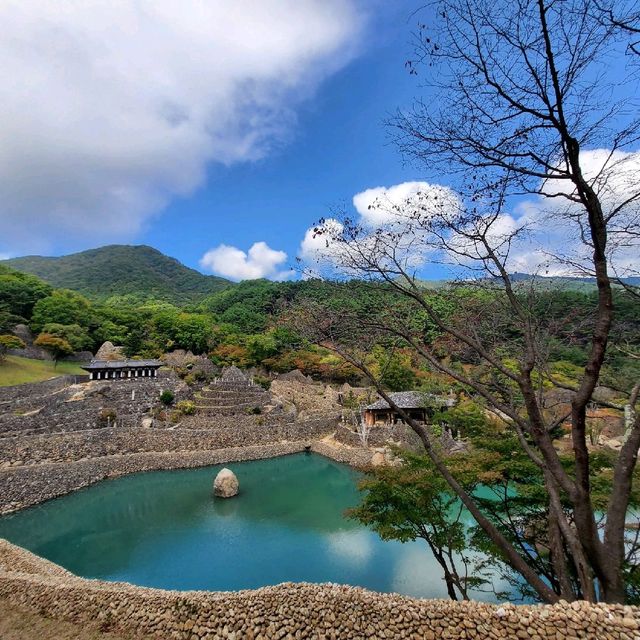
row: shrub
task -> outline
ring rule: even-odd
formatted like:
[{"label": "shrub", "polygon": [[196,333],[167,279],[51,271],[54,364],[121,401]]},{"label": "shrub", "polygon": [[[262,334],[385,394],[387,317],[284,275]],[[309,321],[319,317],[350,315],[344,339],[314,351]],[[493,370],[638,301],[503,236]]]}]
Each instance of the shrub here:
[{"label": "shrub", "polygon": [[271,386],[271,381],[269,378],[261,376],[254,376],[253,380],[257,384],[266,390],[269,390]]},{"label": "shrub", "polygon": [[9,334],[0,335],[0,361],[2,360],[6,353],[9,349],[22,349],[26,347],[25,343],[21,339],[16,336]]},{"label": "shrub", "polygon": [[175,397],[173,392],[169,390],[164,390],[160,395],[160,401],[166,406],[170,406],[173,402]]},{"label": "shrub", "polygon": [[52,357],[54,361],[54,368],[60,358],[70,355],[74,352],[73,347],[72,347],[67,340],[42,332],[34,342],[34,345],[45,349]]},{"label": "shrub", "polygon": [[184,415],[191,415],[195,414],[196,408],[194,402],[188,400],[184,400],[176,403],[176,409]]},{"label": "shrub", "polygon": [[100,411],[98,419],[99,419],[100,424],[113,425],[117,416],[116,410],[112,408],[104,408]]}]

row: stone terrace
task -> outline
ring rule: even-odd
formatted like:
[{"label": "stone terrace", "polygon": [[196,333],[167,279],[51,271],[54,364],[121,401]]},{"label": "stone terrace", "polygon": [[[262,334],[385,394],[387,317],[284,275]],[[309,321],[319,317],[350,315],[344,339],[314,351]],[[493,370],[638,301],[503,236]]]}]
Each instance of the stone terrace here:
[{"label": "stone terrace", "polygon": [[0,391],[0,438],[20,434],[50,433],[76,431],[99,428],[113,424],[132,427],[139,426],[142,419],[157,404],[161,392],[166,389],[171,390],[178,400],[190,397],[190,390],[172,372],[161,372],[158,378],[90,382],[78,385],[71,383],[72,377],[37,384],[12,387]]},{"label": "stone terrace", "polygon": [[271,395],[246,377],[237,367],[229,367],[224,370],[221,378],[217,379],[210,385],[194,396],[198,414],[209,416],[218,416],[255,413],[261,413],[271,400]]}]

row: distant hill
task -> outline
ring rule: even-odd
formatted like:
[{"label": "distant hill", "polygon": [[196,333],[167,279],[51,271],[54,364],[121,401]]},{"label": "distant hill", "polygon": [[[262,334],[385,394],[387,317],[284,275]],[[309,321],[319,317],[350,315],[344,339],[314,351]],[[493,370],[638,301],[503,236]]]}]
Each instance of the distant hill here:
[{"label": "distant hill", "polygon": [[[539,289],[568,290],[587,292],[596,290],[597,286],[595,278],[591,277],[550,276],[549,277],[539,276],[533,276],[526,274],[517,272],[511,275],[512,281],[516,283],[529,283],[533,281]],[[631,277],[623,279],[624,283],[635,287],[640,285],[640,277]]]},{"label": "distant hill", "polygon": [[9,259],[1,262],[19,271],[35,275],[57,288],[67,288],[78,292],[93,300],[104,300],[113,296],[130,296],[140,300],[155,299],[168,301],[179,305],[198,301],[233,284],[229,281],[215,276],[205,275],[191,268],[149,246],[111,245],[60,257],[29,256]]},{"label": "distant hill", "polygon": [[[585,293],[589,293],[597,289],[596,279],[592,277],[548,276],[533,275],[524,273],[514,272],[510,276],[511,281],[517,289],[533,283],[537,291],[575,291]],[[426,289],[437,289],[449,286],[456,282],[464,284],[464,280],[457,281],[451,280],[418,280],[419,284]],[[630,277],[622,280],[626,284],[635,287],[640,287],[640,277]],[[498,285],[502,287],[502,280],[496,277],[495,280],[490,278],[483,280],[478,280],[477,283],[490,284],[495,281]],[[620,287],[614,283],[614,287]]]}]

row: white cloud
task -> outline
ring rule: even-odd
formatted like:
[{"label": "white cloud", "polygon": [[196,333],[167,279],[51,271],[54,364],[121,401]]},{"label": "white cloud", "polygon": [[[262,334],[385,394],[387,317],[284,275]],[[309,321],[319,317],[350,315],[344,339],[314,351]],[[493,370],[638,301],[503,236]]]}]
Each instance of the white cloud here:
[{"label": "white cloud", "polygon": [[[361,227],[357,242],[361,253],[378,251],[379,260],[392,252],[403,261],[408,271],[418,270],[432,257],[457,264],[461,268],[475,267],[486,253],[481,244],[463,235],[443,232],[449,248],[440,245],[440,253],[429,238],[429,219],[436,215],[446,218],[465,210],[458,194],[448,187],[416,181],[385,187],[375,187],[356,194],[352,201],[358,216],[354,222]],[[541,186],[544,195],[522,201],[510,212],[503,213],[492,219],[471,219],[467,232],[485,227],[490,244],[504,261],[508,271],[545,275],[586,275],[571,263],[589,265],[591,249],[583,243],[576,219],[586,215],[582,207],[564,197],[544,197],[553,194],[572,195],[572,187],[570,181],[553,179]],[[592,182],[600,198],[605,216],[613,214],[616,208],[631,199],[610,221],[609,256],[613,272],[620,276],[638,275],[640,271],[640,202],[632,198],[640,189],[637,177],[640,173],[640,154],[597,149],[582,151],[581,162],[585,177]],[[341,236],[342,224],[331,218],[325,225],[329,234],[317,235],[313,228],[307,230],[300,248],[300,257],[319,272],[338,264],[343,272],[352,241],[330,243],[331,235]],[[378,228],[392,233],[375,234]]]},{"label": "white cloud", "polygon": [[290,135],[296,103],[312,94],[318,83],[353,57],[362,21],[354,0],[139,0],[85,1],[7,0],[0,5],[0,66],[4,72],[0,90],[0,208],[4,251],[47,250],[54,242],[68,246],[91,237],[97,243],[130,238],[174,196],[188,194],[203,183],[208,162],[228,164],[260,158]]},{"label": "white cloud", "polygon": [[262,278],[267,278],[275,280],[286,280],[294,275],[293,270],[280,270],[281,265],[287,260],[287,254],[283,251],[271,249],[266,243],[261,241],[253,244],[247,253],[236,247],[222,244],[215,248],[208,251],[200,260],[200,266],[221,276],[236,280],[248,280]]},{"label": "white cloud", "polygon": [[[357,231],[357,239],[348,239],[341,236],[344,228],[342,223],[332,217],[319,226],[323,233],[318,234],[318,227],[308,228],[301,243],[298,256],[306,264],[310,275],[318,275],[335,270],[356,276],[357,269],[352,273],[349,267],[350,259],[361,252],[378,255],[382,259],[389,248],[385,234],[378,235],[374,232],[381,228],[391,233],[388,237],[393,246],[395,255],[409,271],[418,269],[427,258],[426,248],[419,233],[415,233],[417,221],[426,222],[436,214],[457,212],[461,205],[458,195],[450,188],[419,181],[410,181],[387,187],[381,186],[368,189],[353,195],[353,206],[358,215],[352,224]],[[403,232],[410,227],[414,232],[410,234]]]},{"label": "white cloud", "polygon": [[329,218],[324,221],[321,226],[308,228],[301,243],[298,256],[312,271],[322,269],[322,267],[331,265],[338,258],[339,246],[335,243],[331,241],[332,237],[338,236],[342,233],[343,225],[337,219]]},{"label": "white cloud", "polygon": [[[565,197],[548,198],[542,195],[520,203],[514,210],[514,224],[527,227],[529,231],[527,240],[514,245],[510,255],[511,269],[529,273],[539,272],[545,275],[584,275],[583,270],[568,264],[589,265],[592,249],[581,240],[577,219],[586,225],[586,213],[581,205],[570,201]],[[592,184],[599,197],[605,217],[610,217],[608,240],[610,266],[620,276],[637,275],[640,269],[640,201],[632,199],[640,190],[637,176],[640,175],[640,153],[596,149],[582,151],[580,157],[583,174]],[[569,197],[574,193],[573,186],[569,181],[553,179],[546,182],[541,189],[545,195],[562,194]],[[635,231],[635,235],[629,234],[628,230]]]},{"label": "white cloud", "polygon": [[457,209],[460,201],[454,191],[447,187],[419,181],[410,181],[387,187],[375,187],[356,194],[353,198],[353,205],[361,217],[362,223],[373,227],[390,223],[397,223],[401,225],[406,221],[408,212],[422,210],[421,217],[427,217],[448,208]]}]

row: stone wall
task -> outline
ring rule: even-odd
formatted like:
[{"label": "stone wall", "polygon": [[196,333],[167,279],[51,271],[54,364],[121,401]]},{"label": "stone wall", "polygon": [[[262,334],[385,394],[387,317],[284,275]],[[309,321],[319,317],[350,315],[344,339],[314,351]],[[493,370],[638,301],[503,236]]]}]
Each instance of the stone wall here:
[{"label": "stone wall", "polygon": [[335,431],[335,421],[330,418],[319,419],[302,422],[278,422],[260,425],[248,417],[241,422],[234,420],[232,426],[224,422],[212,425],[209,429],[197,430],[186,429],[110,428],[87,430],[79,432],[7,437],[0,439],[0,468],[21,465],[30,465],[46,462],[65,462],[116,454],[124,455],[133,453],[199,451],[263,444],[285,441],[316,440]]},{"label": "stone wall", "polygon": [[108,455],[101,457],[70,462],[33,465],[0,470],[0,515],[19,510],[72,492],[108,478],[112,478],[137,472],[191,468],[239,461],[262,459],[302,452],[309,446],[308,441],[298,441],[221,449],[208,451],[152,452],[123,455]]},{"label": "stone wall", "polygon": [[0,403],[9,402],[22,399],[27,399],[34,396],[39,397],[58,391],[75,383],[75,379],[79,376],[69,375],[62,375],[51,379],[35,383],[28,383],[12,386],[0,387]]},{"label": "stone wall", "polygon": [[116,423],[122,426],[137,426],[143,415],[159,404],[160,393],[166,389],[173,390],[176,401],[191,398],[191,390],[173,374],[164,371],[158,378],[105,381],[76,385],[69,383],[75,376],[64,376],[64,381],[56,379],[42,383],[12,387],[3,406],[4,412],[0,414],[0,437],[20,433],[50,433],[91,429],[108,423],[100,420],[103,408],[115,412]]},{"label": "stone wall", "polygon": [[[380,447],[385,445],[390,442],[396,443],[403,448],[407,448],[411,450],[418,451],[423,450],[422,444],[419,438],[411,428],[402,424],[387,426],[372,426],[368,438],[368,445],[371,447]],[[335,438],[338,441],[353,447],[362,447],[359,435],[349,426],[340,423],[337,428]]]},{"label": "stone wall", "polygon": [[324,440],[312,442],[310,450],[314,452],[342,463],[347,464],[353,467],[363,469],[370,465],[374,451],[353,447],[355,448],[340,446]]},{"label": "stone wall", "polygon": [[277,586],[234,592],[179,592],[137,587],[124,583],[113,583],[79,578],[59,567],[5,541],[0,541],[0,596],[13,604],[30,608],[46,616],[75,622],[98,621],[103,629],[149,637],[180,640],[228,639],[239,640],[265,640],[275,638],[355,639],[366,638],[405,638],[413,640],[461,639],[602,640],[631,640],[640,637],[640,612],[639,608],[608,605],[592,605],[582,602],[549,606],[522,606],[415,599],[394,594],[379,594],[360,588],[330,584],[286,583]]}]

